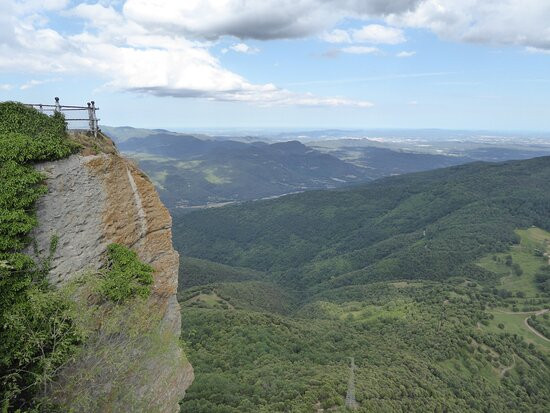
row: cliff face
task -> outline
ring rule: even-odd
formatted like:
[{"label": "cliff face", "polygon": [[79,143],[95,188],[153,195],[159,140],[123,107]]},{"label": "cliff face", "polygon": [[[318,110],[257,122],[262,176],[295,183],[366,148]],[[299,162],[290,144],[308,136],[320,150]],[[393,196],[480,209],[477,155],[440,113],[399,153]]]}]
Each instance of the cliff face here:
[{"label": "cliff face", "polygon": [[[58,238],[58,244],[51,261],[50,282],[55,285],[62,286],[84,273],[93,273],[105,265],[107,245],[117,243],[129,247],[137,253],[141,260],[154,268],[154,285],[145,309],[145,317],[150,321],[148,331],[154,330],[154,334],[126,340],[124,348],[120,343],[125,340],[100,340],[96,338],[71,365],[66,368],[55,396],[61,404],[79,411],[122,411],[171,412],[179,411],[178,403],[193,380],[193,371],[177,343],[181,330],[180,309],[176,297],[179,259],[178,254],[172,247],[171,217],[160,201],[152,184],[133,164],[116,154],[101,154],[88,156],[75,155],[61,161],[44,163],[37,166],[47,177],[48,193],[39,201],[37,213],[40,225],[33,234],[35,242],[31,252],[46,256],[53,236]],[[160,336],[163,344],[162,351],[154,351]],[[87,397],[75,397],[74,393],[89,392]],[[132,336],[122,331],[117,336]],[[131,324],[122,328],[131,330]],[[91,365],[96,369],[90,374]]]}]

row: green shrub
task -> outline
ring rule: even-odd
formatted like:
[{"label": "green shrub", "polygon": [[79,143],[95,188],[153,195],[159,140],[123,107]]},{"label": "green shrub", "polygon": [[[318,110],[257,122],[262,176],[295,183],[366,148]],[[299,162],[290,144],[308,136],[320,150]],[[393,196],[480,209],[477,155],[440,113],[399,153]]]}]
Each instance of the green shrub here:
[{"label": "green shrub", "polygon": [[26,408],[32,406],[37,393],[41,395],[46,394],[56,372],[74,354],[84,337],[84,333],[75,325],[74,304],[62,293],[34,284],[24,290],[25,300],[18,300],[15,305],[5,312],[3,317],[5,322],[0,343],[1,366],[11,366],[9,370],[2,371],[1,385],[4,390],[4,402],[12,398],[13,407]]},{"label": "green shrub", "polygon": [[153,268],[150,266],[141,262],[136,253],[121,245],[117,244],[111,244],[108,248],[109,269],[105,275],[100,286],[100,292],[103,297],[112,301],[119,302],[136,296],[143,297],[147,297],[150,293],[153,280]]},{"label": "green shrub", "polygon": [[64,117],[59,114],[51,117],[18,103],[6,102],[0,104],[0,261],[0,344],[0,401],[3,411],[13,411],[20,409],[27,411],[40,406],[39,395],[44,393],[58,368],[63,365],[81,342],[81,336],[73,321],[70,300],[50,288],[45,280],[45,269],[38,268],[31,258],[20,252],[29,244],[28,234],[38,224],[33,210],[35,202],[46,191],[41,174],[34,169],[33,162],[60,159],[71,154],[76,147],[67,139]]},{"label": "green shrub", "polygon": [[[57,159],[65,157],[71,154],[75,146],[66,139],[66,128],[64,116],[58,113],[51,117],[43,114],[34,109],[15,102],[5,102],[0,104],[0,136],[6,137],[11,135],[10,142],[14,135],[19,135],[14,146],[14,152],[24,150],[16,156],[20,156],[24,153],[28,154],[27,161],[35,161]],[[21,148],[20,141],[27,140],[28,148]],[[6,150],[5,146],[1,149]]]}]

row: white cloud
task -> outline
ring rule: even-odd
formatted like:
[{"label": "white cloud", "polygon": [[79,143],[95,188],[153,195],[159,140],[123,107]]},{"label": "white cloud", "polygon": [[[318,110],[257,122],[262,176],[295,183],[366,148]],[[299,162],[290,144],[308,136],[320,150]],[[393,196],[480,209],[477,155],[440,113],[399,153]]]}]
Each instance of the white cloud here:
[{"label": "white cloud", "polygon": [[351,43],[351,37],[349,32],[345,30],[339,29],[335,29],[324,33],[320,36],[322,40],[323,40],[330,43]]},{"label": "white cloud", "polygon": [[155,28],[164,28],[181,33],[211,39],[216,39],[224,35],[232,35],[242,39],[253,38],[257,39],[294,38],[315,35],[326,29],[333,27],[336,22],[345,17],[362,17],[385,16],[391,13],[400,13],[413,8],[421,0],[260,0],[127,0],[124,6],[124,14],[129,18],[145,26]]},{"label": "white cloud", "polygon": [[[124,14],[133,21],[157,31],[164,30],[200,38],[215,39],[225,35],[230,35],[245,39],[249,38],[264,39],[304,37],[326,33],[320,36],[331,43],[349,43],[345,31],[333,31],[335,24],[345,18],[366,19],[381,19],[391,26],[427,29],[446,39],[469,42],[530,47],[534,50],[550,50],[550,1],[544,0],[344,0],[127,0],[124,5]],[[361,41],[396,44],[404,41],[398,32],[389,33],[393,29],[380,25],[369,25]]]},{"label": "white cloud", "polygon": [[14,8],[18,14],[28,14],[44,10],[51,11],[61,10],[67,7],[69,0],[20,0],[18,1],[13,1],[11,2]]},{"label": "white cloud", "polygon": [[13,89],[13,85],[9,84],[0,84],[0,90],[7,91],[8,91],[12,89]]},{"label": "white cloud", "polygon": [[367,25],[359,29],[352,31],[352,37],[354,42],[359,43],[388,44],[397,44],[405,42],[406,40],[402,30],[396,28],[374,24]]},{"label": "white cloud", "polygon": [[[64,35],[48,27],[40,28],[18,15],[16,19],[8,19],[12,24],[10,42],[0,42],[0,71],[24,71],[32,73],[72,73],[98,75],[105,79],[108,88],[162,96],[191,97],[214,100],[247,102],[259,105],[345,106],[365,108],[373,105],[366,101],[359,101],[337,97],[320,97],[305,93],[296,93],[277,87],[271,83],[259,84],[251,83],[238,74],[224,68],[208,49],[212,44],[190,40],[182,35],[172,33],[160,27],[156,30],[145,27],[117,12],[113,8],[99,4],[81,4],[63,13],[86,21],[85,30],[73,35]],[[252,53],[256,50],[243,43],[232,46],[234,51]],[[20,88],[27,89],[43,82],[32,80]]]},{"label": "white cloud", "polygon": [[369,24],[371,25],[366,25],[359,29],[341,30],[343,29],[335,29],[331,31],[325,32],[320,36],[322,40],[324,40],[330,43],[359,43],[382,44],[397,44],[405,42],[406,39],[402,30],[397,28],[385,26],[377,24]]},{"label": "white cloud", "polygon": [[401,51],[396,54],[396,57],[401,58],[406,58],[414,56],[416,53],[416,51]]},{"label": "white cloud", "polygon": [[259,49],[254,47],[250,47],[250,46],[244,43],[240,43],[230,46],[230,49],[236,52],[248,54],[254,54],[259,52]]},{"label": "white cloud", "polygon": [[416,9],[388,16],[387,20],[391,25],[428,29],[443,38],[457,41],[498,45],[508,45],[523,46],[541,50],[550,50],[550,1],[544,0],[423,0]]},{"label": "white cloud", "polygon": [[44,81],[34,80],[30,80],[30,81],[20,86],[20,90],[26,90],[38,85],[45,83]]},{"label": "white cloud", "polygon": [[531,53],[535,53],[550,54],[550,48],[546,49],[539,48],[528,46],[526,49],[527,52]]},{"label": "white cloud", "polygon": [[351,47],[346,47],[341,49],[342,52],[350,54],[375,54],[380,52],[379,48],[374,47],[358,46],[349,46]]},{"label": "white cloud", "polygon": [[[213,41],[223,36],[260,39],[293,38],[319,35],[331,43],[350,44],[340,52],[353,53],[376,53],[378,48],[363,45],[398,44],[405,41],[404,28],[420,28],[430,30],[443,38],[459,41],[522,46],[533,52],[550,52],[550,1],[539,0],[297,0],[126,0],[119,12],[118,1],[101,0],[94,3],[79,3],[71,9],[69,0],[0,0],[0,71],[38,73],[85,73],[102,76],[109,87],[163,96],[198,97],[208,99],[242,101],[265,105],[286,104],[368,107],[371,103],[340,98],[326,98],[292,92],[268,83],[256,84],[225,68],[209,51]],[[49,13],[62,13],[73,18],[75,26],[82,25],[82,31],[69,35],[55,30],[49,21]],[[345,31],[333,27],[344,18],[359,19],[377,19],[387,24],[368,24],[360,29]],[[241,52],[254,50],[243,42],[233,46]]]},{"label": "white cloud", "polygon": [[47,83],[58,81],[61,79],[55,78],[55,79],[31,80],[23,84],[18,88],[21,90],[26,90],[34,87],[40,85]]}]

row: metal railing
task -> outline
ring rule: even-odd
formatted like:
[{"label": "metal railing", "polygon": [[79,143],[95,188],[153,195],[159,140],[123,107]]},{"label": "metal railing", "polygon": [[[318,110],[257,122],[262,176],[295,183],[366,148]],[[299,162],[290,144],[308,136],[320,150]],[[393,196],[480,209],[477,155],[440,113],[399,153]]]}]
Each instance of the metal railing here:
[{"label": "metal railing", "polygon": [[[95,105],[95,101],[87,102],[87,106],[79,106],[61,105],[59,101],[59,97],[55,97],[55,104],[51,105],[45,104],[24,104],[27,106],[32,107],[38,110],[42,113],[50,114],[60,113],[64,113],[68,131],[69,130],[76,131],[82,131],[91,132],[96,138],[99,131],[100,131],[98,122],[101,120],[97,118],[96,111],[100,110]],[[78,116],[76,117],[68,117],[69,112],[73,116]],[[88,125],[83,128],[83,123]],[[83,112],[82,117],[78,114]]]}]

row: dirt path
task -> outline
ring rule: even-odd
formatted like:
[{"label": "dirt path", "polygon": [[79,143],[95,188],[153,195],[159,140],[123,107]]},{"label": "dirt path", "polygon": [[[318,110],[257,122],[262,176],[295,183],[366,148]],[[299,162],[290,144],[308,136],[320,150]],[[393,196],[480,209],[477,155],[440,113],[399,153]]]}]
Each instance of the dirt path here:
[{"label": "dirt path", "polygon": [[531,311],[527,311],[519,312],[521,311],[515,312],[510,311],[496,310],[496,311],[503,314],[514,315],[518,314],[521,315],[530,315],[534,314],[537,315],[545,313],[549,311],[550,311],[550,309],[542,309],[544,310]]},{"label": "dirt path", "polygon": [[[542,334],[528,323],[528,319],[531,317],[529,316],[524,319],[524,323],[525,325],[529,330],[540,338],[546,341],[550,342],[550,339],[549,339]],[[534,313],[536,316],[541,315],[549,311],[550,311],[550,309],[545,309]]]},{"label": "dirt path", "polygon": [[515,357],[516,356],[512,355],[513,359],[513,363],[510,366],[506,367],[500,371],[500,378],[503,378],[506,372],[510,370],[515,367]]}]

